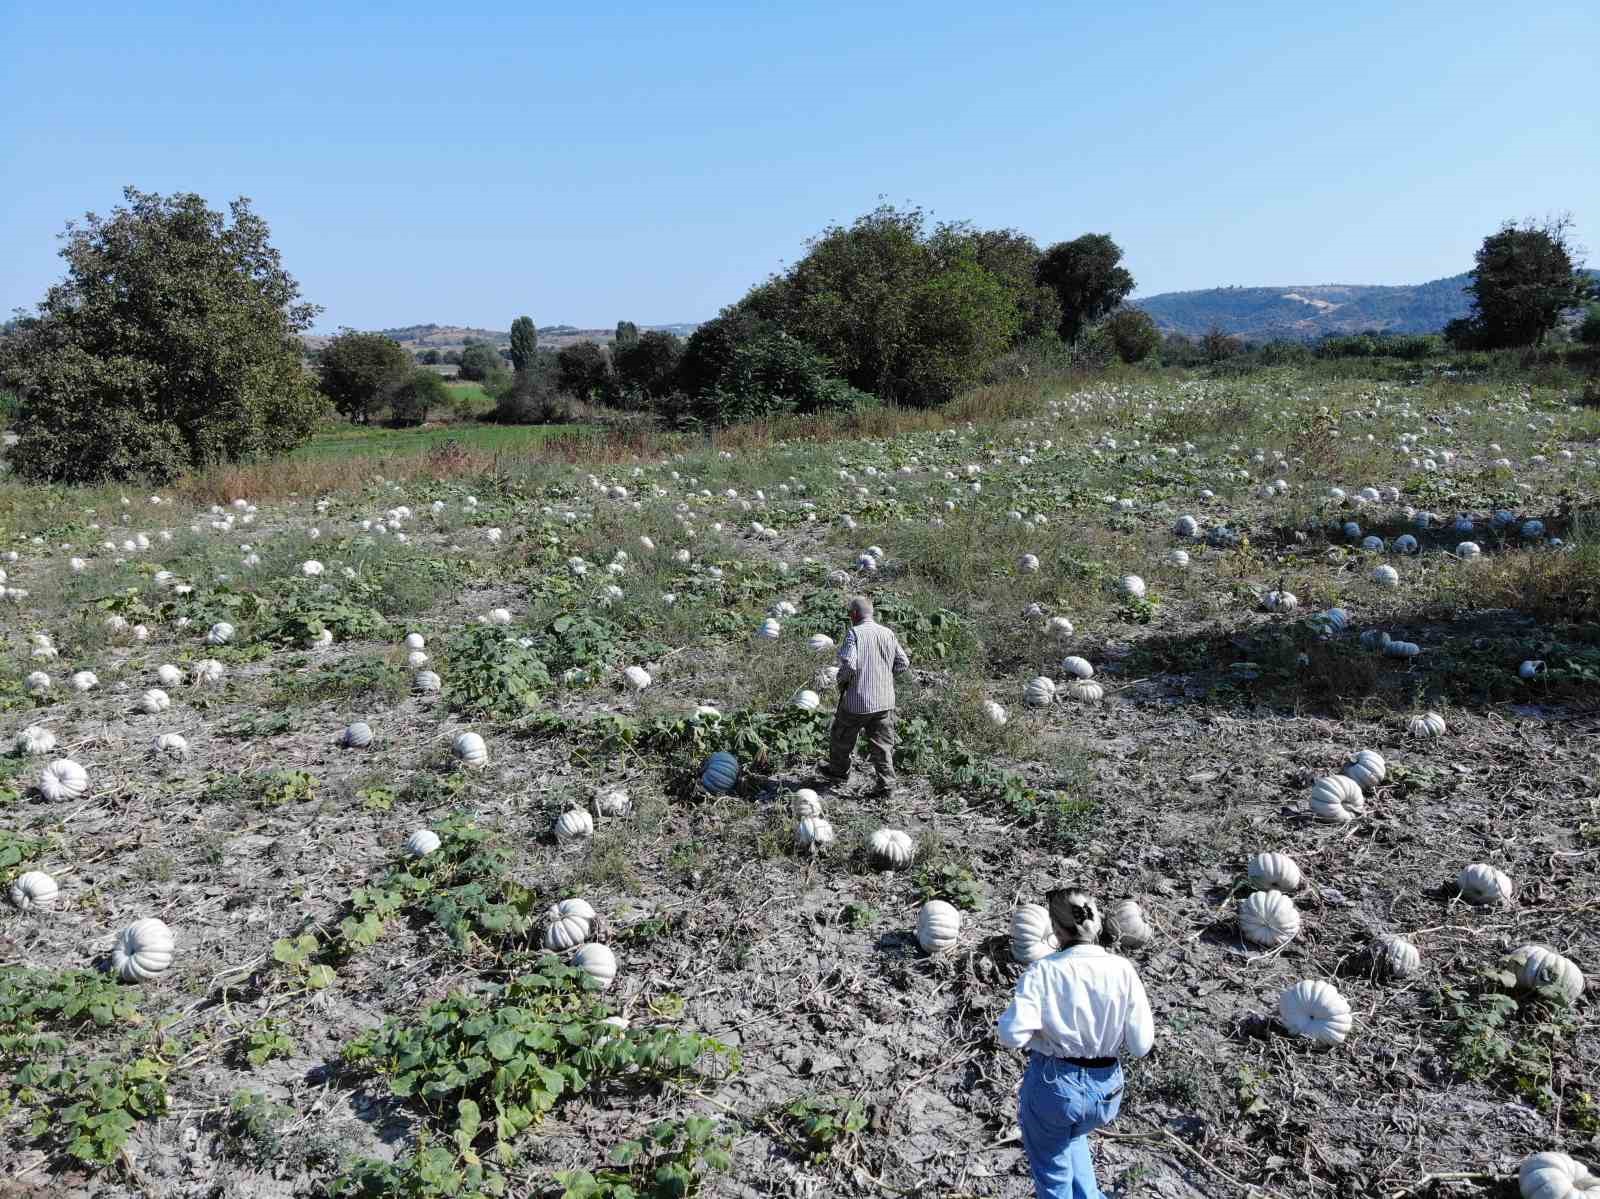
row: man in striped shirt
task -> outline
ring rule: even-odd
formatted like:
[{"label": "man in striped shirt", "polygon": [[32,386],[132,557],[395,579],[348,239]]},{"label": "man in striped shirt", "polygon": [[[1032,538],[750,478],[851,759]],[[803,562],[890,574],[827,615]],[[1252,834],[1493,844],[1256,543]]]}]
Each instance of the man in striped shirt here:
[{"label": "man in striped shirt", "polygon": [[840,696],[830,734],[830,760],[823,774],[838,783],[848,779],[852,754],[863,731],[868,737],[868,755],[878,779],[877,794],[891,794],[895,780],[893,756],[896,699],[894,677],[909,669],[909,659],[893,631],[875,622],[873,606],[869,598],[857,595],[849,601],[848,614],[852,625],[837,653]]}]

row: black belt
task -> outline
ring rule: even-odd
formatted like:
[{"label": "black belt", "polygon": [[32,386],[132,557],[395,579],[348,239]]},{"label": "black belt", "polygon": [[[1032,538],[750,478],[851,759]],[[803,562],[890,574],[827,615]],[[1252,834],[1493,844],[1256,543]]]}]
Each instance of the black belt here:
[{"label": "black belt", "polygon": [[1083,1068],[1096,1069],[1110,1068],[1118,1064],[1118,1057],[1063,1057],[1058,1059],[1072,1065]]}]

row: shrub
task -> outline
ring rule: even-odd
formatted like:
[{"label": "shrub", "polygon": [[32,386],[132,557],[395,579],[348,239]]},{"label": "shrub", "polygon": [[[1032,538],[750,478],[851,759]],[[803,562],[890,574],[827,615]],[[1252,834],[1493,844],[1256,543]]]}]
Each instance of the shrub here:
[{"label": "shrub", "polygon": [[474,342],[462,351],[460,361],[460,378],[471,381],[486,382],[491,380],[494,376],[505,371],[505,359],[494,345],[487,342]]},{"label": "shrub", "polygon": [[[1591,304],[1587,309],[1583,318],[1576,331],[1577,340],[1585,345],[1600,346],[1600,304]],[[4,416],[4,397],[0,395],[0,417]]]},{"label": "shrub", "polygon": [[282,267],[265,222],[240,198],[224,215],[195,194],[155,195],[127,188],[127,206],[67,228],[63,250],[68,274],[0,346],[0,383],[22,396],[14,427],[22,440],[11,458],[24,478],[75,483],[142,477],[165,482],[194,467],[287,452],[310,437],[324,407],[301,363],[300,333],[308,328],[318,308],[300,301],[298,284]]},{"label": "shrub", "polygon": [[1153,319],[1140,308],[1122,307],[1111,313],[1102,323],[1102,327],[1110,339],[1118,358],[1129,364],[1142,361],[1155,352],[1161,341],[1161,335]]},{"label": "shrub", "polygon": [[451,392],[440,376],[434,371],[422,369],[413,371],[394,391],[391,397],[391,409],[396,423],[419,425],[425,423],[431,410],[451,405]]},{"label": "shrub", "polygon": [[848,409],[870,399],[831,373],[827,362],[796,339],[781,332],[766,332],[748,342],[732,347],[722,374],[710,386],[689,398],[676,398],[665,407],[668,416],[721,425],[791,414],[807,414]]},{"label": "shrub", "polygon": [[588,402],[598,401],[611,386],[611,361],[605,350],[594,341],[582,341],[558,351],[556,384],[560,390],[577,399]]}]

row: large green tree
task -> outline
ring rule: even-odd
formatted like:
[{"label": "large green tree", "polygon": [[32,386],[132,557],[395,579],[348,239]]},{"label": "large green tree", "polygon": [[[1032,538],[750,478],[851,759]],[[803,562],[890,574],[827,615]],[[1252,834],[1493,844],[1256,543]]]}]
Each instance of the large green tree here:
[{"label": "large green tree", "polygon": [[1571,238],[1571,218],[1563,217],[1543,222],[1505,223],[1499,231],[1485,238],[1477,253],[1468,292],[1474,297],[1473,314],[1449,330],[1453,340],[1494,348],[1538,345],[1558,324],[1564,312],[1580,307],[1591,294],[1591,286]]},{"label": "large green tree", "polygon": [[665,331],[649,331],[629,342],[619,342],[612,348],[617,380],[624,390],[640,397],[656,400],[671,390],[683,346],[679,338]]},{"label": "large green tree", "polygon": [[1161,334],[1153,319],[1142,309],[1124,306],[1117,309],[1104,318],[1102,326],[1109,337],[1117,355],[1123,362],[1131,364],[1141,361],[1150,356],[1161,344]]},{"label": "large green tree", "polygon": [[322,349],[317,359],[321,388],[338,412],[357,423],[367,423],[389,403],[392,393],[413,373],[412,358],[397,341],[382,334],[345,329]]},{"label": "large green tree", "polygon": [[1036,272],[1037,282],[1055,292],[1060,308],[1059,333],[1063,340],[1074,341],[1088,326],[1117,308],[1134,289],[1135,281],[1131,273],[1121,266],[1122,251],[1108,234],[1086,234],[1073,240],[1055,244],[1044,252]]},{"label": "large green tree", "polygon": [[1010,346],[1022,324],[1017,305],[1007,288],[978,262],[976,249],[956,238],[927,237],[923,212],[883,205],[847,226],[832,225],[808,244],[808,253],[788,271],[753,289],[740,304],[822,354],[855,387],[892,401],[920,405],[942,402],[976,381],[982,366]]},{"label": "large green tree", "polygon": [[488,382],[493,380],[494,376],[504,371],[505,363],[500,351],[491,343],[484,341],[474,341],[463,349],[460,359],[460,378],[471,381]]},{"label": "large green tree", "polygon": [[519,375],[526,374],[536,363],[538,342],[537,328],[533,320],[527,316],[520,316],[512,322],[510,333],[510,352],[513,369]]},{"label": "large green tree", "polygon": [[628,320],[622,320],[617,323],[614,338],[614,346],[619,349],[637,342],[640,337],[640,332],[636,323]]},{"label": "large green tree", "polygon": [[449,390],[439,373],[426,369],[414,369],[393,391],[389,400],[395,422],[403,424],[425,424],[432,410],[447,406],[451,400]]},{"label": "large green tree", "polygon": [[166,195],[124,190],[125,205],[66,226],[61,253],[68,271],[0,348],[0,386],[15,388],[21,399],[13,428],[21,440],[11,459],[25,478],[76,482],[143,477],[164,482],[190,468],[286,451],[309,437],[323,408],[302,360],[300,337],[320,309],[301,300],[299,288],[271,244],[268,226],[241,197],[223,214],[194,193]]}]

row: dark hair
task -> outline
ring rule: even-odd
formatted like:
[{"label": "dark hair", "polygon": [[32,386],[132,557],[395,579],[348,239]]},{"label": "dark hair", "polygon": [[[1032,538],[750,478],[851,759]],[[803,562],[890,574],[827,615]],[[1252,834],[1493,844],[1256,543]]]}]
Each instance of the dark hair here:
[{"label": "dark hair", "polygon": [[1062,945],[1089,943],[1097,941],[1101,932],[1102,918],[1098,905],[1092,896],[1080,888],[1070,887],[1051,890],[1046,897],[1049,914]]}]

